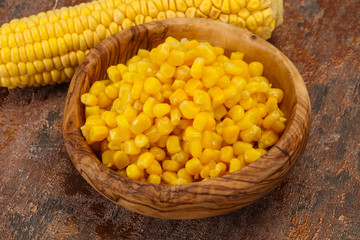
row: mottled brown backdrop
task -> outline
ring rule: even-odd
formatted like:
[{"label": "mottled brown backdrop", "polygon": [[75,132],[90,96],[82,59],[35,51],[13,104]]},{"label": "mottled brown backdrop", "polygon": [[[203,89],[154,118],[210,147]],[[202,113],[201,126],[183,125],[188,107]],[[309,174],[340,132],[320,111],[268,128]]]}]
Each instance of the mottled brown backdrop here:
[{"label": "mottled brown backdrop", "polygon": [[[88,185],[73,167],[64,145],[61,130],[61,121],[68,84],[47,87],[9,90],[0,87],[0,239],[310,239],[360,239],[360,71],[360,0],[284,0],[285,15],[283,24],[276,29],[270,41],[290,58],[298,68],[306,83],[312,103],[313,121],[308,145],[302,158],[285,181],[272,193],[250,206],[226,215],[198,220],[164,220],[147,217],[127,211],[105,199]],[[0,0],[0,24],[15,18],[53,9],[56,0]],[[57,7],[75,5],[82,0],[58,0]]]}]

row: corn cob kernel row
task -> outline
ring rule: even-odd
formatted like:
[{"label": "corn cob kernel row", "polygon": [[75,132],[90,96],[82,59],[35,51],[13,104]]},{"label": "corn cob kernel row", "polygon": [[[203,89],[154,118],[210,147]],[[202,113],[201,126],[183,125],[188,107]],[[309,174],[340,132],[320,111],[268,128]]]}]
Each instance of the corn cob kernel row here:
[{"label": "corn cob kernel row", "polygon": [[[65,64],[57,65],[58,58],[63,59],[70,55],[74,56],[73,51],[79,51],[85,52],[96,46],[99,42],[112,34],[132,26],[160,19],[177,17],[210,18],[245,28],[266,39],[270,37],[274,27],[282,22],[282,0],[100,0],[69,7],[65,7],[52,11],[42,12],[37,15],[16,19],[4,24],[0,28],[0,86],[12,88],[18,87],[48,85],[48,82],[35,81],[33,85],[28,85],[34,82],[29,80],[27,84],[22,81],[16,82],[26,76],[33,79],[34,73],[28,70],[24,72],[24,64],[31,62],[35,65],[35,61],[43,61],[44,65],[51,64],[48,60],[53,60],[53,64],[59,72],[70,66]],[[72,65],[74,72],[80,61]],[[52,83],[59,82],[59,79],[52,79]],[[43,73],[37,71],[36,75]]]}]

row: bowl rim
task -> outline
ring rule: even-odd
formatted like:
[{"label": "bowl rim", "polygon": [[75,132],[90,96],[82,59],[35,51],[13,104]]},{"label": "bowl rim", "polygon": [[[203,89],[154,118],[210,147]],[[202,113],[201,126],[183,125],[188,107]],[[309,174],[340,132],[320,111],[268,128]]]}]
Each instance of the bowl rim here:
[{"label": "bowl rim", "polygon": [[[290,75],[294,80],[294,89],[296,96],[296,102],[290,114],[292,124],[286,124],[286,128],[276,144],[268,150],[266,154],[253,163],[235,172],[216,178],[194,183],[178,185],[155,185],[150,183],[132,180],[122,176],[110,169],[104,166],[92,151],[89,145],[87,145],[79,129],[81,121],[84,123],[84,109],[80,104],[80,94],[84,92],[88,86],[80,86],[85,81],[89,81],[87,73],[92,65],[97,61],[93,60],[99,56],[99,52],[106,50],[108,44],[117,44],[119,41],[115,38],[120,35],[130,38],[133,34],[144,30],[149,31],[162,25],[164,29],[179,24],[177,18],[154,21],[125,29],[105,39],[89,52],[76,71],[70,84],[66,99],[64,111],[62,128],[65,144],[70,157],[75,167],[91,186],[108,199],[133,211],[144,214],[140,209],[124,206],[122,196],[118,198],[113,196],[99,187],[100,182],[109,177],[116,179],[123,185],[131,184],[135,188],[151,187],[157,193],[158,201],[155,208],[160,209],[167,206],[177,200],[176,194],[168,196],[163,192],[171,192],[173,193],[191,191],[191,188],[201,188],[201,193],[210,195],[220,191],[217,187],[221,186],[227,188],[224,184],[233,183],[235,184],[227,196],[230,198],[233,192],[245,193],[247,188],[242,186],[253,186],[256,184],[262,184],[265,186],[270,177],[275,183],[277,178],[281,179],[294,167],[299,157],[294,159],[292,156],[297,155],[301,155],[304,150],[306,143],[300,147],[293,143],[306,142],[309,135],[311,117],[311,109],[309,97],[306,88],[305,84],[300,74],[294,65],[283,53],[270,43],[247,31],[231,25],[222,23],[214,20],[204,19],[182,18],[180,24],[196,24],[196,22],[214,25],[240,33],[248,38],[253,40],[257,45],[262,45],[270,51],[275,52],[278,58],[282,59],[287,67]],[[83,168],[82,164],[93,161],[101,171],[107,172],[106,174],[94,180],[93,175]],[[273,187],[265,192],[263,196],[273,190],[280,183],[280,179]],[[245,182],[237,187],[235,183],[241,182]],[[298,134],[289,136],[290,131]],[[252,203],[254,199],[252,199],[245,206]],[[77,104],[69,104],[74,101]],[[117,184],[115,181],[109,184]],[[83,161],[78,161],[80,157]],[[218,189],[213,189],[214,185]],[[75,138],[78,142],[74,143]],[[282,169],[282,173],[278,171]]]}]

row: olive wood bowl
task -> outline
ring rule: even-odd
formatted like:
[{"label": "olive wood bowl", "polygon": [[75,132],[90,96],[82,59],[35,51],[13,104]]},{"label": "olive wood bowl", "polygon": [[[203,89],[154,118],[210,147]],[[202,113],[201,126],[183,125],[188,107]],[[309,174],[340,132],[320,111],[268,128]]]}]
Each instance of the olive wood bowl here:
[{"label": "olive wood bowl", "polygon": [[[273,190],[283,180],[299,159],[303,152],[308,138],[311,120],[311,107],[307,90],[302,78],[296,68],[287,57],[271,44],[251,33],[234,26],[207,19],[174,18],[147,23],[126,29],[107,38],[90,51],[78,68],[71,82],[66,99],[62,128],[66,146],[73,163],[76,168],[89,184],[104,196],[113,202],[127,209],[141,214],[159,218],[174,219],[191,219],[208,217],[228,213],[253,203]],[[280,87],[285,93],[281,108],[288,119],[286,127],[279,141],[262,157],[253,163],[236,172],[214,179],[195,183],[179,185],[156,185],[128,179],[105,167],[96,156],[83,137],[80,128],[84,123],[84,107],[80,100],[81,95],[89,90],[90,85],[95,81],[106,78],[106,70],[109,66],[124,63],[131,57],[136,54],[139,48],[151,49],[163,42],[167,36],[172,36],[178,39],[185,38],[206,41],[215,46],[219,46],[225,48],[225,54],[235,51],[241,51],[245,53],[245,60],[260,60],[264,65],[264,74],[275,87]]]}]

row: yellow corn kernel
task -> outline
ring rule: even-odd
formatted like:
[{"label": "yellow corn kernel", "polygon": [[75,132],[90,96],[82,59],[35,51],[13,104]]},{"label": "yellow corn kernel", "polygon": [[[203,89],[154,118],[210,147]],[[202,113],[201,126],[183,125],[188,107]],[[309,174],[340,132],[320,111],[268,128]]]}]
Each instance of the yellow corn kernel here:
[{"label": "yellow corn kernel", "polygon": [[108,135],[109,132],[107,127],[105,126],[92,126],[90,130],[89,140],[94,142],[97,141],[101,141],[105,139]]},{"label": "yellow corn kernel", "polygon": [[195,116],[193,123],[193,128],[200,132],[202,132],[207,126],[209,119],[209,114],[205,112],[201,112]]},{"label": "yellow corn kernel", "polygon": [[233,157],[233,148],[230,146],[225,146],[220,149],[220,155],[219,160],[224,162],[229,163],[230,161]]},{"label": "yellow corn kernel", "polygon": [[225,100],[231,99],[232,98],[236,96],[239,92],[238,88],[234,83],[230,83],[229,86],[227,86],[224,90],[223,88],[223,92]]},{"label": "yellow corn kernel", "polygon": [[162,163],[162,168],[167,171],[177,172],[182,166],[183,165],[179,162],[174,160],[164,160]]},{"label": "yellow corn kernel", "polygon": [[102,163],[107,167],[112,167],[114,165],[114,161],[113,157],[115,153],[116,152],[112,150],[108,150],[103,152],[101,158],[102,156]]},{"label": "yellow corn kernel", "polygon": [[153,77],[150,77],[146,79],[144,83],[144,90],[146,93],[155,95],[161,88],[161,84],[158,79],[157,79]]},{"label": "yellow corn kernel", "polygon": [[[175,72],[176,68],[172,65],[171,65],[167,62],[165,62],[160,65],[160,68],[158,72],[163,78],[168,79],[172,78]],[[176,50],[175,48],[174,50]]]},{"label": "yellow corn kernel", "polygon": [[200,177],[204,179],[208,178],[210,174],[211,169],[210,168],[208,165],[205,165],[201,171],[200,173]]},{"label": "yellow corn kernel", "polygon": [[153,147],[149,149],[151,150],[150,151],[154,156],[156,160],[161,161],[165,159],[166,154],[164,150],[158,147]]},{"label": "yellow corn kernel", "polygon": [[236,122],[242,119],[244,116],[245,115],[244,110],[240,105],[237,105],[233,106],[228,112],[228,116],[229,114],[230,118]]},{"label": "yellow corn kernel", "polygon": [[199,113],[200,109],[201,108],[192,101],[185,100],[180,103],[179,108],[183,116],[187,119],[194,119],[195,116]]},{"label": "yellow corn kernel", "polygon": [[148,174],[161,175],[161,174],[163,170],[159,162],[155,160],[153,160],[150,165],[146,168],[146,171]]},{"label": "yellow corn kernel", "polygon": [[168,137],[166,142],[166,146],[168,153],[172,154],[181,151],[181,145],[180,147],[179,137],[174,135]]},{"label": "yellow corn kernel", "polygon": [[222,134],[223,138],[223,139],[226,143],[231,144],[235,143],[237,140],[239,135],[240,129],[237,125],[231,125],[224,127]]},{"label": "yellow corn kernel", "polygon": [[81,101],[84,105],[92,107],[92,106],[96,106],[98,102],[98,98],[94,95],[90,93],[86,93],[81,95]]},{"label": "yellow corn kernel", "polygon": [[191,126],[190,126],[186,127],[186,128],[184,132],[183,139],[190,142],[193,141],[200,141],[202,136],[200,131],[197,130]]},{"label": "yellow corn kernel", "polygon": [[229,85],[231,81],[229,76],[227,75],[223,75],[223,76],[219,78],[216,84],[217,87],[222,88],[226,88],[228,85],[229,87]]},{"label": "yellow corn kernel", "polygon": [[205,59],[201,57],[197,57],[192,64],[190,72],[190,74],[193,78],[200,79],[202,77],[205,65]]},{"label": "yellow corn kernel", "polygon": [[205,66],[203,70],[203,83],[205,87],[210,88],[214,86],[217,82],[220,77],[220,73],[217,68],[216,68],[212,66]]},{"label": "yellow corn kernel", "polygon": [[126,173],[127,177],[131,179],[136,180],[140,179],[141,175],[142,176],[141,172],[139,168],[136,164],[133,164],[129,165],[126,169]]},{"label": "yellow corn kernel", "polygon": [[273,111],[278,110],[277,99],[277,98],[273,96],[269,96],[269,97],[266,103],[265,103],[267,110],[268,113],[272,113]]},{"label": "yellow corn kernel", "polygon": [[128,155],[123,151],[116,151],[113,156],[114,165],[120,170],[125,168],[126,167],[130,164],[130,160]]},{"label": "yellow corn kernel", "polygon": [[257,61],[256,61],[249,63],[249,72],[251,77],[257,76],[261,76],[263,74],[263,70],[264,68],[262,63]]},{"label": "yellow corn kernel", "polygon": [[221,162],[219,162],[219,164],[218,162],[214,168],[210,170],[210,177],[212,178],[221,177],[224,173],[225,172],[227,167],[225,163]]},{"label": "yellow corn kernel", "polygon": [[149,142],[149,140],[147,136],[143,134],[137,134],[134,140],[135,143],[137,147],[142,148],[146,146]]},{"label": "yellow corn kernel", "polygon": [[162,175],[162,179],[167,183],[169,184],[174,181],[178,179],[177,173],[170,171],[165,171]]},{"label": "yellow corn kernel", "polygon": [[133,133],[138,134],[139,134],[146,130],[152,125],[152,121],[151,121],[150,117],[149,117],[145,114],[144,113],[140,113],[134,120],[131,125],[130,129]]},{"label": "yellow corn kernel", "polygon": [[106,95],[105,92],[102,92],[97,96],[98,100],[98,104],[100,108],[106,108],[110,106],[112,104],[113,100]]},{"label": "yellow corn kernel", "polygon": [[182,168],[177,171],[177,175],[179,179],[183,179],[187,180],[187,183],[189,183],[193,182],[193,178],[192,177],[186,170],[186,168]]},{"label": "yellow corn kernel", "polygon": [[171,123],[170,119],[166,116],[162,116],[164,117],[156,118],[155,122],[156,126],[156,131],[161,135],[168,135],[173,131],[174,127]]},{"label": "yellow corn kernel", "polygon": [[127,153],[129,155],[136,155],[140,153],[141,149],[142,148],[137,147],[134,141],[135,140],[128,140],[124,142],[123,146],[125,153]]},{"label": "yellow corn kernel", "polygon": [[238,159],[240,158],[232,158],[229,165],[229,173],[231,173],[235,172],[239,170],[245,166],[244,162],[242,158]]},{"label": "yellow corn kernel", "polygon": [[144,132],[144,136],[145,134],[148,138],[150,143],[154,143],[158,141],[161,137],[160,132],[159,134],[155,125],[152,126]]},{"label": "yellow corn kernel", "polygon": [[137,165],[139,169],[147,169],[151,165],[153,161],[155,161],[154,155],[150,152],[144,152],[146,153],[142,153],[139,157],[137,161]]},{"label": "yellow corn kernel", "polygon": [[277,99],[277,103],[283,102],[282,101],[284,96],[284,92],[281,89],[277,88],[270,88],[268,92],[268,96],[272,96],[276,98]]},{"label": "yellow corn kernel", "polygon": [[270,130],[272,129],[264,131],[261,135],[261,137],[258,143],[259,147],[263,149],[265,149],[273,145],[278,141],[279,137],[276,131]]},{"label": "yellow corn kernel", "polygon": [[130,132],[128,128],[127,128],[116,127],[110,130],[109,129],[109,134],[108,141],[111,142],[111,141],[118,142],[122,142],[130,139]]},{"label": "yellow corn kernel", "polygon": [[280,117],[280,115],[279,111],[276,111],[276,110],[272,112],[265,117],[262,123],[263,127],[267,129],[271,128]]},{"label": "yellow corn kernel", "polygon": [[156,117],[161,117],[167,115],[170,111],[170,105],[166,103],[157,103],[159,104],[155,104],[153,108],[153,115]]},{"label": "yellow corn kernel", "polygon": [[161,177],[158,175],[154,174],[150,174],[147,179],[148,184],[149,183],[156,184],[160,184],[161,182]]},{"label": "yellow corn kernel", "polygon": [[212,107],[215,108],[224,103],[225,102],[225,98],[224,93],[219,87],[214,87],[210,89],[209,92],[210,95],[212,100]]},{"label": "yellow corn kernel", "polygon": [[199,174],[201,171],[203,167],[199,159],[194,157],[195,158],[193,158],[186,162],[185,167],[186,170],[188,174],[193,175]]},{"label": "yellow corn kernel", "polygon": [[[249,97],[247,98],[242,98],[239,103],[240,103],[241,106],[246,110],[248,110],[256,106],[257,102],[255,98],[253,97]],[[244,91],[247,92],[249,91]]]},{"label": "yellow corn kernel", "polygon": [[91,107],[85,107],[85,116],[86,118],[92,115],[98,115],[100,114],[100,110],[99,106],[93,106]]},{"label": "yellow corn kernel", "polygon": [[253,125],[253,126],[247,129],[241,131],[240,133],[240,137],[242,140],[242,141],[246,142],[259,141],[261,136],[261,128],[256,125]]},{"label": "yellow corn kernel", "polygon": [[176,125],[180,124],[181,117],[181,113],[179,109],[180,108],[174,107],[172,105],[170,112],[170,116],[171,124],[174,126],[178,126]]},{"label": "yellow corn kernel", "polygon": [[220,159],[220,151],[218,150],[213,149],[209,148],[205,148],[202,153],[200,157],[199,158],[201,163],[203,164],[207,164],[211,162],[211,160],[215,160],[213,161],[218,162]]},{"label": "yellow corn kernel", "polygon": [[233,147],[234,155],[237,156],[245,152],[245,150],[253,147],[254,146],[250,143],[245,142],[241,141],[237,141],[237,142],[233,144]]},{"label": "yellow corn kernel", "polygon": [[[196,49],[199,53],[201,58],[205,59],[204,60],[204,64],[209,65],[213,64],[215,62],[216,58],[217,57],[213,47],[209,44],[207,43],[201,43],[200,45],[196,47]],[[196,58],[194,62],[195,64],[196,60]]]},{"label": "yellow corn kernel", "polygon": [[271,128],[276,132],[279,133],[283,132],[285,128],[285,125],[283,121],[281,120],[285,118],[280,117],[280,119],[273,124]]},{"label": "yellow corn kernel", "polygon": [[251,163],[255,161],[259,158],[261,157],[261,152],[260,152],[253,148],[252,148],[245,150],[244,155],[244,157],[243,158],[246,163]]},{"label": "yellow corn kernel", "polygon": [[180,66],[184,63],[185,59],[185,52],[181,50],[177,49],[172,49],[170,52],[168,57],[166,61],[167,61],[167,63],[173,66]]},{"label": "yellow corn kernel", "polygon": [[224,105],[220,104],[222,105],[220,105],[215,108],[214,109],[214,116],[217,121],[220,121],[227,113],[227,111]]},{"label": "yellow corn kernel", "polygon": [[177,69],[176,69],[174,74],[174,78],[179,80],[183,80],[185,81],[191,78],[191,76],[190,71],[191,71],[190,67],[186,65],[182,65],[182,66],[177,67]]},{"label": "yellow corn kernel", "polygon": [[172,155],[171,158],[173,160],[178,162],[182,164],[184,164],[188,161],[189,157],[188,153],[184,152],[186,151],[181,151],[179,152],[178,152]]},{"label": "yellow corn kernel", "polygon": [[189,150],[191,155],[196,158],[200,157],[202,152],[202,142],[199,140],[194,140],[196,141],[191,141],[189,144]]},{"label": "yellow corn kernel", "polygon": [[102,118],[106,124],[108,126],[112,128],[116,127],[117,126],[117,122],[116,119],[117,113],[109,111],[104,111],[102,114]]},{"label": "yellow corn kernel", "polygon": [[193,96],[194,93],[196,89],[202,89],[203,87],[203,82],[198,79],[194,78],[192,79],[191,79],[187,81],[185,87],[184,85],[184,89],[187,95],[189,96]]}]

